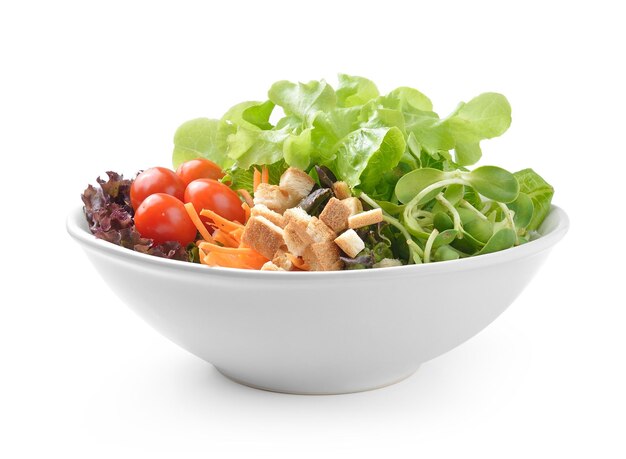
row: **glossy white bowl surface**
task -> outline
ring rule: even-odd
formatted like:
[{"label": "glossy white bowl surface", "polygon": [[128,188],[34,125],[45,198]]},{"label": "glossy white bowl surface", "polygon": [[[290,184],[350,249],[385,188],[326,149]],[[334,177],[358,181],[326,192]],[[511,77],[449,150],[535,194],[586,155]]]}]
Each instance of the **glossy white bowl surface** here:
[{"label": "glossy white bowl surface", "polygon": [[81,207],[68,216],[67,228],[113,291],[134,311],[154,328],[178,345],[217,367],[219,371],[233,380],[255,387],[274,391],[305,394],[333,394],[367,390],[388,385],[408,377],[424,362],[447,352],[478,333],[506,309],[530,281],[546,258],[550,250],[567,232],[569,223],[566,213],[554,205],[539,231],[541,236],[532,242],[501,252],[454,261],[369,270],[330,272],[269,272],[216,268],[159,258],[131,251],[95,238],[89,231]]}]

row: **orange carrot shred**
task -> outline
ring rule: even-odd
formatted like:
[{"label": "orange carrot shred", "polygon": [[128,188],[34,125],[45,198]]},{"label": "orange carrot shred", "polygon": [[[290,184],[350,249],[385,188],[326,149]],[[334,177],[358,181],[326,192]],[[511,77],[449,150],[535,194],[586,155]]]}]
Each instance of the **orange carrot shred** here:
[{"label": "orange carrot shred", "polygon": [[310,270],[310,266],[300,257],[297,257],[292,254],[288,253],[287,254],[287,255],[294,266],[298,269],[307,271]]},{"label": "orange carrot shred", "polygon": [[208,230],[204,224],[199,217],[195,209],[191,203],[185,203],[184,206],[192,221],[196,227],[203,239],[210,242],[213,242],[213,239]]},{"label": "orange carrot shred", "polygon": [[213,221],[214,225],[218,227],[227,231],[231,231],[235,229],[243,227],[241,223],[235,221],[231,221],[208,209],[203,209],[200,213],[201,216],[204,216],[209,218]]},{"label": "orange carrot shred", "polygon": [[260,172],[255,168],[254,167],[253,180],[253,190],[255,193],[260,183],[262,183],[262,177],[261,172]]},{"label": "orange carrot shred", "polygon": [[261,264],[259,261],[250,260],[246,257],[237,255],[218,252],[210,252],[205,258],[205,263],[211,266],[215,266],[244,269],[259,269],[268,260],[264,260]]},{"label": "orange carrot shred", "polygon": [[243,228],[239,228],[230,232],[230,236],[234,239],[238,241],[240,244],[244,230]]},{"label": "orange carrot shred", "polygon": [[245,189],[240,189],[236,191],[242,196],[245,201],[245,202],[249,207],[253,207],[254,205],[253,199],[249,192]]},{"label": "orange carrot shred", "polygon": [[269,173],[268,169],[266,165],[264,165],[262,166],[261,177],[261,183],[268,184],[269,182]]},{"label": "orange carrot shred", "polygon": [[251,207],[245,202],[241,204],[244,211],[246,223],[249,219],[251,214]]},{"label": "orange carrot shred", "polygon": [[240,248],[226,247],[211,243],[207,242],[202,242],[204,243],[200,243],[199,248],[206,251],[213,252],[230,254],[239,255],[251,255],[256,254],[254,250],[250,248]]},{"label": "orange carrot shred", "polygon": [[237,248],[239,246],[239,242],[236,240],[226,232],[221,230],[216,230],[213,236],[214,241],[219,243],[227,247]]}]

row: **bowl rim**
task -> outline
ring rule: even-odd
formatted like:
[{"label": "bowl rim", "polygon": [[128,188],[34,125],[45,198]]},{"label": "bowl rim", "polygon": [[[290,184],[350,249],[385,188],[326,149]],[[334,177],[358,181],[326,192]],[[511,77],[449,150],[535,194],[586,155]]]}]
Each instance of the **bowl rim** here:
[{"label": "bowl rim", "polygon": [[352,278],[367,279],[374,277],[424,276],[446,272],[477,269],[527,258],[550,249],[563,238],[569,228],[569,219],[565,211],[556,205],[552,205],[545,222],[556,221],[553,227],[537,238],[522,245],[494,253],[454,260],[431,263],[407,265],[377,269],[329,271],[316,271],[302,272],[246,270],[234,268],[210,267],[204,265],[162,258],[134,251],[97,238],[89,231],[82,206],[78,206],[69,212],[66,222],[66,228],[70,236],[87,249],[94,250],[108,256],[149,266],[210,276],[221,276],[246,279],[254,278],[273,279],[303,279],[336,280]]}]

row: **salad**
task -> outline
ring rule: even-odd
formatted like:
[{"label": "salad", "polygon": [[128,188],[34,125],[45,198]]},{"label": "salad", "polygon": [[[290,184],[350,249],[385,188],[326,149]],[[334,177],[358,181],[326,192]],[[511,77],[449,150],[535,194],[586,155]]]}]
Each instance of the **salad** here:
[{"label": "salad", "polygon": [[373,82],[365,78],[340,74],[336,90],[323,80],[306,83],[277,82],[269,89],[268,100],[242,102],[229,109],[221,119],[198,118],[183,123],[174,134],[173,169],[154,167],[140,172],[132,180],[110,171],[107,180],[97,179],[98,187],[89,185],[82,195],[87,222],[94,236],[138,252],[211,266],[278,271],[318,271],[374,268],[446,261],[500,251],[528,242],[549,212],[554,189],[531,168],[512,173],[494,165],[474,166],[482,157],[480,142],[504,134],[511,122],[511,108],[503,94],[485,93],[461,104],[444,119],[434,112],[430,99],[416,89],[402,86],[382,96]]}]

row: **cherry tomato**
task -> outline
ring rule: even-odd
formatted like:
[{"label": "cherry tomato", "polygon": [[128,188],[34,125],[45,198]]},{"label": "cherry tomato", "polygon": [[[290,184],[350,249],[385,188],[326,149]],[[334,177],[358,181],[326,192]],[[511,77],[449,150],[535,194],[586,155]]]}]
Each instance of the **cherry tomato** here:
[{"label": "cherry tomato", "polygon": [[[192,181],[187,187],[185,191],[184,198],[185,203],[191,202],[198,213],[203,209],[208,209],[231,221],[245,222],[245,213],[242,207],[242,203],[237,194],[226,185],[215,180],[203,178]],[[210,221],[202,216],[204,221]]]},{"label": "cherry tomato", "polygon": [[168,241],[177,241],[184,246],[193,241],[196,237],[197,229],[188,214],[182,202],[175,197],[164,193],[156,193],[147,197],[136,210],[134,218],[136,228],[142,237],[153,239],[157,243],[162,243]]},{"label": "cherry tomato", "polygon": [[139,206],[146,198],[155,193],[164,193],[175,197],[182,201],[185,189],[185,183],[172,170],[162,167],[153,167],[146,170],[139,174],[132,184],[130,192],[131,204],[133,209],[137,210]]},{"label": "cherry tomato", "polygon": [[197,179],[206,178],[217,180],[221,179],[225,175],[219,165],[209,160],[202,158],[197,158],[185,162],[180,165],[176,171],[176,173],[186,185]]}]

